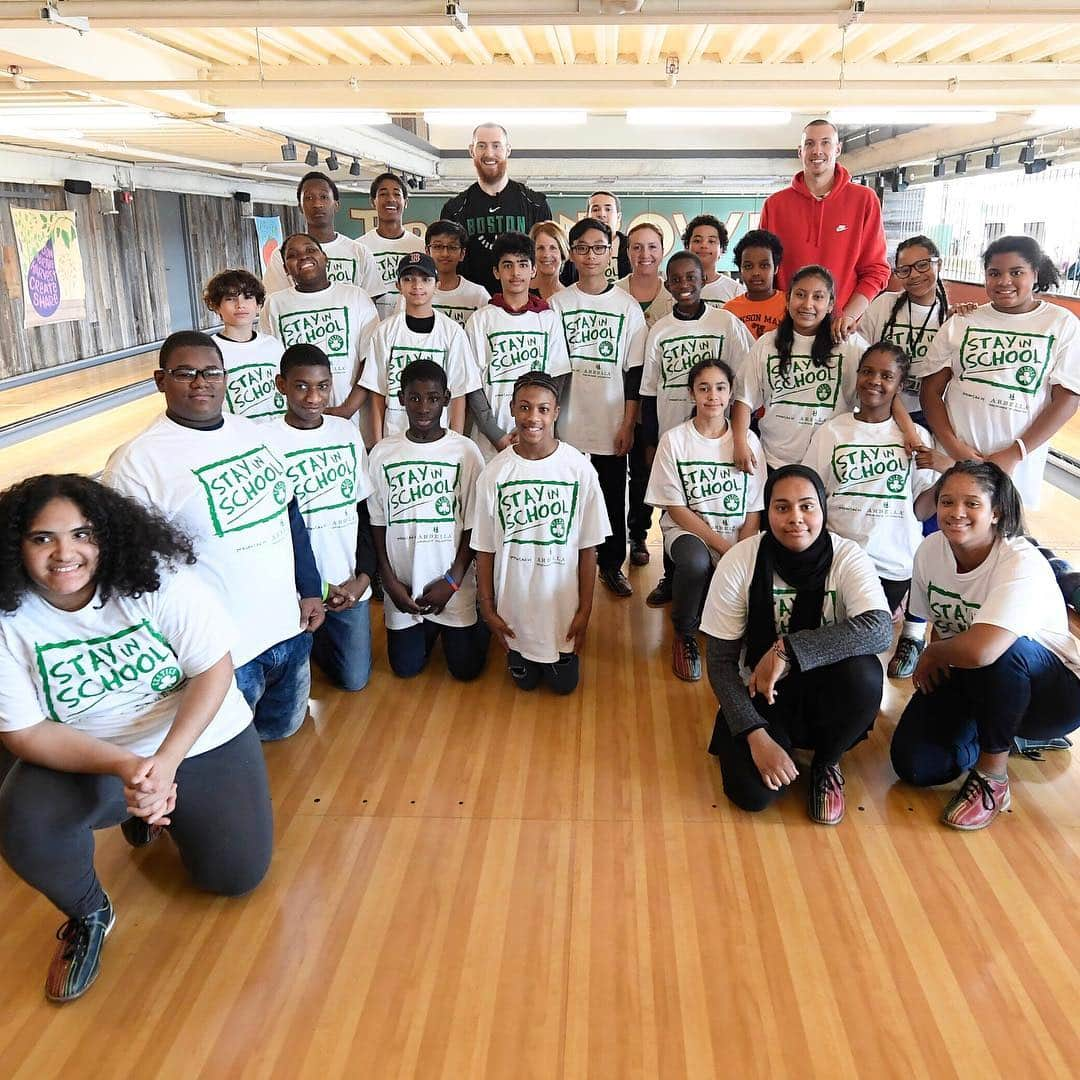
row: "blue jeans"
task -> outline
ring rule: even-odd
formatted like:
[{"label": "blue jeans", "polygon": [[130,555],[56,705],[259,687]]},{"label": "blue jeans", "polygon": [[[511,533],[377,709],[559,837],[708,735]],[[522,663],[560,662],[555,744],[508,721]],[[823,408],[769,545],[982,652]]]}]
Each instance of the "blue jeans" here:
[{"label": "blue jeans", "polygon": [[490,632],[481,619],[469,627],[449,627],[427,619],[402,630],[387,630],[388,661],[395,675],[404,678],[412,677],[420,673],[426,665],[437,640],[441,637],[448,669],[452,677],[460,681],[470,681],[479,676],[485,666]]},{"label": "blue jeans", "polygon": [[312,634],[303,632],[272,646],[237,669],[235,675],[237,686],[254,712],[254,725],[261,741],[273,741],[289,737],[300,728],[306,716],[311,683],[309,659],[312,646]]},{"label": "blue jeans", "polygon": [[1080,726],[1080,679],[1044,646],[1022,636],[992,664],[976,669],[952,669],[949,678],[931,694],[916,693],[910,700],[894,731],[891,749],[892,764],[899,778],[918,787],[946,784],[974,766],[980,753],[1002,753],[1010,749],[1014,736],[1041,740],[1063,736]]},{"label": "blue jeans", "polygon": [[314,634],[311,652],[311,658],[335,685],[347,691],[360,691],[367,685],[371,670],[371,637],[369,601],[365,600],[348,609],[341,611],[327,610],[325,621]]}]

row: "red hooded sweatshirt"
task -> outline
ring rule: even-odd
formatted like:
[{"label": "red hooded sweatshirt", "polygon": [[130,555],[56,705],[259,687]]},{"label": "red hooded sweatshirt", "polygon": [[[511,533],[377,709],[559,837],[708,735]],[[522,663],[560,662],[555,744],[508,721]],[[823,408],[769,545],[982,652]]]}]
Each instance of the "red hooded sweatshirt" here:
[{"label": "red hooded sweatshirt", "polygon": [[806,186],[803,171],[796,174],[790,186],[768,197],[762,209],[759,226],[778,235],[784,247],[777,285],[786,292],[793,274],[802,267],[811,264],[822,264],[832,272],[836,285],[835,311],[840,312],[856,291],[870,300],[885,288],[890,278],[880,207],[876,194],[869,188],[852,184],[850,172],[838,164],[833,187],[823,199],[816,199]]}]

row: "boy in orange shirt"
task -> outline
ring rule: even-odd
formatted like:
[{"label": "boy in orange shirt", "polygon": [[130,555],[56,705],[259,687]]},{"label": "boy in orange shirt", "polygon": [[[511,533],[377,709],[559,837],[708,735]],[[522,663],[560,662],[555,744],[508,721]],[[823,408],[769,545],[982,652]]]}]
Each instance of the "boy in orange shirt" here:
[{"label": "boy in orange shirt", "polygon": [[724,308],[741,320],[756,340],[765,333],[778,327],[786,310],[786,299],[783,292],[775,287],[775,280],[782,258],[782,246],[778,236],[766,230],[758,229],[747,232],[736,245],[734,255],[741,279],[747,291],[726,302]]}]

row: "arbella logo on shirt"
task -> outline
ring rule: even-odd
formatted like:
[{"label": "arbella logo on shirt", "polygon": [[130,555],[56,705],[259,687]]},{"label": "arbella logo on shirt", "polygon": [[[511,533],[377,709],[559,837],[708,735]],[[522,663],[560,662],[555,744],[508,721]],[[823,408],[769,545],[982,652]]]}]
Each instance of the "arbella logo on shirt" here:
[{"label": "arbella logo on shirt", "polygon": [[388,408],[403,410],[396,400],[401,388],[400,381],[402,371],[411,362],[422,359],[433,361],[445,370],[447,351],[443,349],[428,348],[400,345],[391,345],[386,367],[387,398],[393,400],[388,400]]},{"label": "arbella logo on shirt", "polygon": [[289,486],[284,465],[266,446],[259,446],[240,454],[191,470],[203,488],[214,532],[218,537],[251,528],[274,519],[285,513],[289,498]]},{"label": "arbella logo on shirt", "polygon": [[546,371],[548,344],[547,334],[541,331],[498,331],[487,334],[490,357],[486,378],[489,384],[504,383],[514,383],[519,376],[530,371]]},{"label": "arbella logo on shirt", "polygon": [[356,478],[357,466],[355,445],[349,443],[300,449],[284,452],[286,469],[295,490],[300,510],[307,516],[356,504]]},{"label": "arbella logo on shirt", "polygon": [[497,510],[505,544],[552,546],[566,546],[574,524],[578,498],[578,482],[521,480],[507,482],[497,485]]},{"label": "arbella logo on shirt", "polygon": [[668,338],[660,342],[660,356],[661,386],[665,389],[677,389],[688,393],[687,378],[690,370],[697,362],[708,359],[716,360],[721,358],[724,344],[724,334],[718,335],[690,335]]},{"label": "arbella logo on shirt", "polygon": [[459,463],[417,460],[387,463],[382,466],[388,490],[387,525],[448,523],[455,524],[458,504]]},{"label": "arbella logo on shirt", "polygon": [[835,408],[839,395],[842,376],[843,357],[834,353],[826,366],[816,366],[810,356],[793,354],[786,375],[780,375],[780,356],[770,355],[767,360],[766,375],[773,394],[770,406],[789,405],[813,409],[820,408],[831,409]]},{"label": "arbella logo on shirt", "polygon": [[625,323],[625,315],[587,309],[563,311],[562,316],[570,359],[573,364],[602,364],[614,366],[618,361],[619,348]]},{"label": "arbella logo on shirt", "polygon": [[357,265],[355,260],[351,258],[327,257],[327,277],[331,284],[340,283],[355,284],[357,273]]},{"label": "arbella logo on shirt", "polygon": [[275,377],[278,371],[274,365],[266,363],[251,363],[230,368],[227,373],[226,402],[229,410],[235,414],[253,419],[268,416],[276,416],[285,413],[285,398],[276,390]]},{"label": "arbella logo on shirt", "polygon": [[[790,588],[774,586],[773,591],[774,615],[774,623],[778,635],[782,636],[789,632],[796,598],[796,590]],[[824,595],[821,625],[830,625],[836,623],[836,590],[827,590]]]},{"label": "arbella logo on shirt", "polygon": [[960,344],[960,381],[980,383],[1033,396],[1039,392],[1051,357],[1054,335],[1031,333],[1019,333],[1003,330],[968,327]]},{"label": "arbella logo on shirt", "polygon": [[968,630],[974,621],[975,615],[982,605],[964,599],[961,595],[942,588],[929,581],[927,588],[927,599],[933,623],[940,634],[950,636],[961,634]]},{"label": "arbella logo on shirt", "polygon": [[278,319],[278,327],[282,342],[286,347],[296,344],[311,344],[319,346],[330,360],[348,358],[350,337],[350,314],[347,306],[326,308],[283,313]]},{"label": "arbella logo on shirt", "polygon": [[677,467],[687,506],[712,524],[719,523],[719,527],[730,528],[736,523],[728,521],[733,518],[742,519],[746,516],[745,508],[748,477],[731,462],[690,460],[677,462]]},{"label": "arbella logo on shirt", "polygon": [[180,688],[184,680],[178,657],[166,639],[145,620],[106,637],[38,644],[34,648],[49,715],[55,721],[70,724],[99,705],[110,711],[115,707],[116,694],[133,701],[133,711],[140,711],[149,700],[163,697]]},{"label": "arbella logo on shirt", "polygon": [[896,444],[839,444],[833,448],[831,464],[832,471],[840,486],[836,494],[848,494],[880,499],[899,500],[907,498],[911,461],[903,446]]}]

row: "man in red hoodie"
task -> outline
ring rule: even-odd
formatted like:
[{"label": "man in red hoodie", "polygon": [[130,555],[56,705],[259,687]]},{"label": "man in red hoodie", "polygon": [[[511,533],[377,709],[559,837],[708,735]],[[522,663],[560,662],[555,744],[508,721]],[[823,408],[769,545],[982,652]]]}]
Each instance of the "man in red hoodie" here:
[{"label": "man in red hoodie", "polygon": [[836,335],[846,337],[853,329],[871,300],[886,287],[890,277],[880,207],[876,194],[870,189],[852,183],[850,172],[838,163],[841,147],[836,127],[827,120],[815,119],[805,127],[799,152],[803,170],[796,174],[790,186],[768,197],[761,212],[760,227],[779,235],[785,255],[778,276],[778,285],[786,291],[792,275],[804,265],[821,264],[830,270],[836,282]]}]

